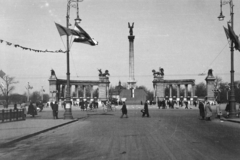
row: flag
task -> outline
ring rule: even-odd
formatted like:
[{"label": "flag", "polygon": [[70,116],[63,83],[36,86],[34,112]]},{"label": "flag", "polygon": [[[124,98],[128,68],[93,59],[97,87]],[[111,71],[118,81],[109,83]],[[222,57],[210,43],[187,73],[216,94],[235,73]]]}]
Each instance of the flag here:
[{"label": "flag", "polygon": [[2,79],[5,75],[5,74],[1,69],[0,71],[0,76]]},{"label": "flag", "polygon": [[228,29],[223,26],[227,39],[231,38],[229,37],[229,33]]},{"label": "flag", "polygon": [[75,38],[73,42],[76,42],[88,44],[93,46],[98,45],[98,42],[96,41],[88,35],[88,33],[83,30],[76,22],[75,24],[76,28],[74,29],[78,31],[77,34],[78,32],[77,38]]},{"label": "flag", "polygon": [[60,24],[55,23],[55,24],[60,35],[60,36],[67,35],[69,36],[72,35],[71,29],[69,29],[60,25]]},{"label": "flag", "polygon": [[228,28],[230,40],[231,39],[235,45],[235,49],[239,50],[240,52],[240,42],[237,35],[235,33],[231,26],[228,24]]}]

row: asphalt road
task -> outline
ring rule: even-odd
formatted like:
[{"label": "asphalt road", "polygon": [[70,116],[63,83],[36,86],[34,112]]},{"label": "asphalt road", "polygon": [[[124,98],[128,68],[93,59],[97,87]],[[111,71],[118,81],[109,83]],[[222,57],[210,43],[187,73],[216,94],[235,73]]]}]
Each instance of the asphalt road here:
[{"label": "asphalt road", "polygon": [[71,124],[39,135],[22,141],[7,148],[1,148],[0,153],[0,159],[7,160],[17,159],[20,160],[50,160],[54,159],[61,160],[70,160],[74,159],[79,160],[83,159],[96,160],[102,159],[107,160],[133,160],[131,159],[139,160],[158,159],[166,160],[170,159],[177,160],[226,160],[240,160],[240,123],[222,122],[216,118],[210,121],[199,120],[199,116],[198,110],[169,110],[150,109],[150,118],[142,118],[139,108],[135,110],[129,110],[129,118],[120,118],[121,113],[119,110],[112,112],[102,113],[102,111],[94,112],[89,112],[89,117],[83,121],[81,120]]}]

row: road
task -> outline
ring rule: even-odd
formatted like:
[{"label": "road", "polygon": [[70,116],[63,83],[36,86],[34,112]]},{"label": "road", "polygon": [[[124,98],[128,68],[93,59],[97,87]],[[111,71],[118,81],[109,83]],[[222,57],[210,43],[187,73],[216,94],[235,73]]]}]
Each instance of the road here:
[{"label": "road", "polygon": [[61,160],[79,160],[84,159],[97,160],[101,159],[106,160],[146,160],[150,159],[175,160],[227,160],[240,160],[240,123],[223,122],[214,118],[210,121],[199,120],[198,114],[198,110],[194,110],[150,109],[150,118],[142,118],[140,109],[128,110],[129,118],[120,118],[121,112],[118,110],[113,112],[103,113],[102,111],[94,112],[89,112],[88,118],[57,129],[46,132],[39,135],[19,142],[6,148],[1,148],[0,153],[0,159],[9,160],[15,159],[22,160],[50,160],[54,159]]}]

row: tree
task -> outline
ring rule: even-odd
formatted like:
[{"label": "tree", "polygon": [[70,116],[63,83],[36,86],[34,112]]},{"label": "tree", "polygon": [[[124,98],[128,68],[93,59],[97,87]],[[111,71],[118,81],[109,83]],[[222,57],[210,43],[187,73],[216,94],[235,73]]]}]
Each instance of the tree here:
[{"label": "tree", "polygon": [[31,102],[36,102],[41,100],[41,95],[39,91],[34,91],[30,97]]},{"label": "tree", "polygon": [[215,89],[219,89],[220,85],[222,82],[222,78],[218,76],[216,76],[215,79],[214,83],[214,87]]},{"label": "tree", "polygon": [[15,88],[15,86],[12,86],[17,83],[19,82],[17,81],[15,81],[15,77],[11,77],[7,75],[0,78],[4,81],[3,82],[2,84],[1,82],[0,89],[6,102],[5,106],[7,107],[5,108],[8,108],[9,102],[9,96]]},{"label": "tree", "polygon": [[195,90],[195,95],[199,97],[203,97],[202,98],[206,96],[206,91],[207,93],[206,88],[206,84],[202,82],[198,84],[197,83]]},{"label": "tree", "polygon": [[16,103],[21,103],[26,101],[27,99],[28,98],[24,95],[16,94],[11,94],[9,99],[10,99],[11,102]]},{"label": "tree", "polygon": [[43,103],[45,103],[49,101],[49,95],[47,94],[43,94]]},{"label": "tree", "polygon": [[149,100],[154,100],[154,96],[153,91],[148,90],[147,87],[146,87],[142,85],[141,86],[137,86],[136,89],[142,89],[147,93],[147,97],[145,97]]}]

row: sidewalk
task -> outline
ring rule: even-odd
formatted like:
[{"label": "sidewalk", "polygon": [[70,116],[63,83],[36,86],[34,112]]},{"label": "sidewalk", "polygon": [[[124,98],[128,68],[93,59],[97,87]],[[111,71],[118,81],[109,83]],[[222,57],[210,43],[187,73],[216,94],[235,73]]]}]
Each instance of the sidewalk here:
[{"label": "sidewalk", "polygon": [[75,119],[66,119],[65,121],[63,116],[64,112],[61,108],[59,111],[59,119],[53,119],[52,114],[52,112],[50,108],[43,108],[45,109],[41,112],[37,112],[39,114],[34,117],[29,116],[31,115],[27,115],[26,120],[8,122],[0,123],[0,147],[9,143],[13,143],[45,132],[68,124],[71,123],[75,122],[79,120],[87,117],[87,113],[86,112],[82,112],[77,108],[73,108],[73,113],[72,111],[73,117]]}]

